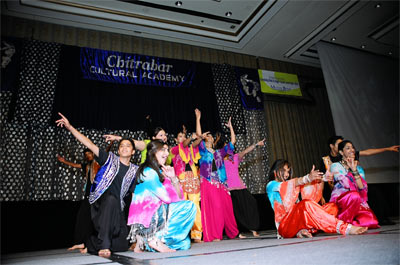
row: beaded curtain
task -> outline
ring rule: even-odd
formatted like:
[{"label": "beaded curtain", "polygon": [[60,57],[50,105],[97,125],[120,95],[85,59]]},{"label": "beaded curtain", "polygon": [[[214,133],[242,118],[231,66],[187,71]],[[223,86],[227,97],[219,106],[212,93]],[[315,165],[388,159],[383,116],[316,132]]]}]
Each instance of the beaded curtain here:
[{"label": "beaded curtain", "polygon": [[[267,139],[267,131],[264,113],[262,110],[254,110],[248,111],[243,108],[240,98],[239,89],[236,82],[236,78],[234,70],[232,66],[224,64],[225,65],[214,64],[212,66],[215,90],[218,106],[219,113],[221,122],[225,123],[232,116],[232,123],[236,136],[235,153],[239,153],[251,145],[263,139]],[[239,167],[239,173],[250,192],[256,194],[261,193],[265,193],[267,174],[269,170],[269,158],[267,150],[268,143],[263,147],[259,147],[245,156]],[[231,137],[227,130],[225,137]]]},{"label": "beaded curtain", "polygon": [[[52,191],[54,162],[53,155],[55,147],[54,127],[47,127],[50,120],[58,70],[58,62],[61,45],[54,43],[48,43],[37,41],[25,41],[22,47],[18,89],[14,90],[17,98],[10,124],[6,122],[12,105],[10,101],[2,101],[7,107],[1,107],[2,127],[0,170],[1,175],[0,188],[0,199],[6,201],[29,200],[47,200],[53,198]],[[3,92],[8,94],[11,92]]]},{"label": "beaded curtain", "polygon": [[[83,199],[85,181],[82,170],[70,167],[61,163],[57,159],[57,154],[69,161],[80,164],[83,160],[83,151],[85,147],[81,144],[64,128],[55,127],[51,116],[55,93],[61,44],[33,41],[24,41],[22,47],[18,92],[2,91],[0,95],[1,103],[1,110],[0,128],[1,132],[0,171],[0,201],[79,200]],[[236,152],[241,151],[249,145],[267,137],[264,119],[262,111],[246,111],[242,107],[232,67],[225,65],[212,65],[220,118],[221,122],[225,123],[231,115],[237,135]],[[264,146],[248,154],[240,166],[240,174],[252,193],[265,193],[265,178],[268,167],[268,154]],[[111,131],[82,128],[76,128],[101,148],[106,148],[107,144],[103,139],[103,134],[113,134],[127,136],[139,140],[146,139],[146,133],[142,131],[133,132],[128,130]],[[171,134],[167,136],[169,145],[175,145],[175,135]],[[140,160],[140,152],[136,152],[132,159],[133,163],[138,164]],[[116,152],[117,147],[115,142],[110,151]],[[16,97],[15,106],[11,102],[12,97]],[[227,128],[223,125],[227,134]]]}]

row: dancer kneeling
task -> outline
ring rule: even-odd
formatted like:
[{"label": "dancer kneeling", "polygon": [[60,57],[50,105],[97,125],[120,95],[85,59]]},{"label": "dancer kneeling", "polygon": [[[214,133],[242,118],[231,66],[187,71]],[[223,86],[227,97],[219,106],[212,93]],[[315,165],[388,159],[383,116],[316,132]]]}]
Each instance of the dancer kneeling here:
[{"label": "dancer kneeling", "polygon": [[291,238],[295,236],[300,237],[312,237],[312,233],[316,233],[318,229],[327,233],[352,234],[362,234],[369,228],[356,226],[346,223],[336,218],[332,215],[326,212],[319,204],[312,200],[305,199],[297,203],[301,186],[305,184],[314,183],[317,185],[322,181],[322,173],[317,170],[314,170],[314,166],[309,174],[303,177],[292,179],[292,172],[290,164],[288,161],[280,159],[274,162],[269,175],[269,182],[267,185],[267,193],[272,207],[275,213],[275,223],[278,230],[278,237]]},{"label": "dancer kneeling", "polygon": [[129,211],[128,224],[132,226],[129,236],[132,242],[136,242],[134,252],[148,251],[171,252],[178,250],[185,250],[190,248],[190,239],[188,235],[193,225],[196,214],[196,208],[193,202],[184,200],[182,190],[173,168],[165,165],[167,159],[169,154],[167,144],[159,140],[153,140],[147,146],[147,156],[145,161],[139,168],[136,175],[136,184]]},{"label": "dancer kneeling", "polygon": [[83,248],[81,252],[85,252],[85,247],[87,248],[87,252],[104,257],[110,257],[112,252],[120,252],[128,250],[128,242],[126,238],[128,233],[124,216],[124,203],[123,199],[134,182],[135,174],[138,167],[130,163],[130,160],[135,151],[135,147],[134,142],[128,139],[123,139],[119,142],[118,149],[119,156],[101,149],[85,136],[78,131],[71,125],[66,117],[59,113],[61,118],[56,121],[57,126],[64,127],[70,131],[75,138],[92,151],[101,167],[98,171],[91,187],[91,191],[88,200],[90,204],[91,218],[93,223],[94,233],[86,238],[85,244],[78,247]]},{"label": "dancer kneeling", "polygon": [[365,178],[365,172],[355,159],[355,149],[351,141],[345,140],[338,144],[338,149],[341,156],[342,160],[331,165],[330,170],[335,173],[334,176],[334,187],[331,196],[330,203],[335,203],[338,207],[339,211],[337,216],[340,220],[357,225],[368,227],[370,229],[379,228],[378,221],[374,213],[368,204],[368,187]]}]

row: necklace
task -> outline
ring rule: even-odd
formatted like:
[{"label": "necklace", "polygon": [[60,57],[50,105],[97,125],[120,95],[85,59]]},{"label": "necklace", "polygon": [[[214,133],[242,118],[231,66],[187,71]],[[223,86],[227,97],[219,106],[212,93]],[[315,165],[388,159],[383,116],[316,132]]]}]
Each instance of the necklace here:
[{"label": "necklace", "polygon": [[209,152],[213,154],[215,151],[215,150],[210,147],[206,147],[206,148]]},{"label": "necklace", "polygon": [[348,166],[346,161],[342,160],[341,159],[340,164],[342,164],[342,165],[346,171],[349,171],[350,167]]}]

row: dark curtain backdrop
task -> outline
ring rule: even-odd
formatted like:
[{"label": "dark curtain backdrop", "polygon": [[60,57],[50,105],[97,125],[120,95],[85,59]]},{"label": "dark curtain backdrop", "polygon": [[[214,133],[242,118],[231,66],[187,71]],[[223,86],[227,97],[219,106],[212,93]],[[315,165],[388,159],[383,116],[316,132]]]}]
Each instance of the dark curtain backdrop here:
[{"label": "dark curtain backdrop", "polygon": [[190,132],[195,131],[195,120],[194,109],[199,108],[202,112],[202,125],[205,130],[217,131],[221,129],[210,64],[198,63],[196,73],[191,87],[175,88],[140,85],[130,85],[90,80],[82,78],[79,62],[80,48],[71,46],[63,46],[61,51],[60,62],[53,113],[54,121],[57,117],[57,112],[63,113],[75,127],[81,127],[97,129],[108,129],[112,130],[127,129],[133,131],[145,130],[145,117],[150,114],[154,126],[162,126],[169,134],[176,134],[184,123]]},{"label": "dark curtain backdrop", "polygon": [[278,99],[268,99],[264,104],[268,128],[272,158],[270,160],[272,164],[275,159],[283,158],[287,159],[291,162],[294,172],[294,177],[302,176],[310,172],[313,165],[319,168],[321,163],[321,158],[328,153],[328,148],[326,142],[329,137],[334,134],[334,128],[329,106],[328,98],[324,87],[318,87],[318,84],[310,84],[302,88],[304,93],[308,96],[308,100],[300,100],[280,98]]},{"label": "dark curtain backdrop", "polygon": [[[0,201],[82,200],[84,180],[81,171],[62,164],[55,158],[59,155],[70,161],[80,163],[82,156],[83,146],[64,128],[55,127],[58,112],[65,114],[76,128],[101,148],[105,148],[107,144],[102,136],[107,133],[126,136],[138,139],[146,139],[145,116],[151,114],[154,125],[161,125],[169,133],[168,142],[171,146],[175,144],[174,137],[183,124],[187,126],[189,133],[194,131],[195,127],[194,107],[202,110],[202,127],[204,131],[222,131],[229,136],[225,124],[230,116],[237,135],[236,151],[244,150],[248,146],[264,138],[268,138],[263,111],[248,111],[243,109],[240,99],[234,70],[230,65],[211,64],[190,62],[196,66],[197,71],[190,88],[170,88],[150,86],[133,86],[87,80],[82,78],[79,63],[80,48],[54,43],[31,40],[24,40],[17,52],[21,55],[16,88],[0,92],[1,103],[1,118],[0,165]],[[267,148],[262,148],[249,154],[241,166],[241,175],[252,193],[265,193],[265,177],[269,164]],[[133,157],[132,162],[138,163],[140,156],[139,152]],[[116,143],[111,150],[115,151]],[[13,104],[12,98],[16,99]]]}]

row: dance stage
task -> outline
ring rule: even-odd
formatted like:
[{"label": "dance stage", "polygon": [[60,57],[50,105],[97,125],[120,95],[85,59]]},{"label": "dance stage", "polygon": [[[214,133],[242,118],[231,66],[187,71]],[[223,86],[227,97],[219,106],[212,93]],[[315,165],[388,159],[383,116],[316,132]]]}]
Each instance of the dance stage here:
[{"label": "dance stage", "polygon": [[121,264],[180,265],[245,264],[351,264],[400,264],[400,226],[397,217],[393,225],[385,225],[378,229],[370,230],[365,234],[357,236],[348,236],[320,233],[312,238],[301,239],[297,238],[287,239],[276,239],[276,230],[260,231],[260,237],[254,237],[249,233],[245,239],[224,240],[216,242],[193,244],[190,250],[171,253],[135,253],[131,251],[114,253],[109,259],[87,254],[81,254],[77,252],[70,252],[65,249],[8,254],[2,257],[1,264],[48,265],[65,265],[101,264],[108,265]]}]

